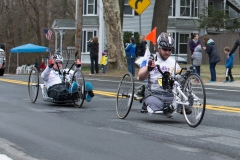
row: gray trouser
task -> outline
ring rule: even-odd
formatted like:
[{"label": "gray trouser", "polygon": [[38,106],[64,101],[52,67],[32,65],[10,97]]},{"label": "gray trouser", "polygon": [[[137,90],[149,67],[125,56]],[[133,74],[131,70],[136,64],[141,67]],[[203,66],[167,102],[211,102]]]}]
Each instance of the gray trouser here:
[{"label": "gray trouser", "polygon": [[147,97],[144,101],[144,104],[145,102],[146,106],[149,106],[153,111],[162,110],[163,110],[164,106],[164,103],[172,103],[174,97],[173,94],[168,94],[164,95],[156,95]]}]

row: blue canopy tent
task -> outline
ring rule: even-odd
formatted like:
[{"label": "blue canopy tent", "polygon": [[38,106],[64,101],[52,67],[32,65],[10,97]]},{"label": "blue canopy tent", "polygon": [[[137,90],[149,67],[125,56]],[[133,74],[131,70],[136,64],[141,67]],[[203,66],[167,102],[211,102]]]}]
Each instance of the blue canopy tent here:
[{"label": "blue canopy tent", "polygon": [[[42,46],[36,45],[30,43],[28,44],[27,44],[13,48],[10,51],[11,54],[10,55],[13,53],[13,54],[16,53],[17,53],[17,66],[19,65],[18,56],[19,53],[23,53],[36,52],[50,52],[50,48]],[[10,63],[10,57],[9,59],[9,65]],[[9,66],[8,68],[8,73],[9,71]]]}]

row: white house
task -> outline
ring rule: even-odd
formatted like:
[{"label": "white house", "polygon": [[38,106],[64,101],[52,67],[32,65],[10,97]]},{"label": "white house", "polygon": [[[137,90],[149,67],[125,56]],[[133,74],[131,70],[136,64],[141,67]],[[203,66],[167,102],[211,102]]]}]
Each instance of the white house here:
[{"label": "white house", "polygon": [[[240,10],[240,0],[170,0],[170,4],[168,25],[167,32],[171,33],[176,42],[175,45],[176,51],[175,53],[179,54],[184,58],[187,54],[187,47],[188,41],[192,33],[199,33],[201,36],[207,32],[203,30],[199,30],[198,25],[198,18],[199,14],[206,5],[211,5],[217,8],[224,10],[228,13],[230,17],[238,17]],[[82,56],[81,58],[83,63],[90,63],[89,52],[87,45],[87,41],[94,36],[97,36],[99,39],[99,57],[104,49],[106,42],[104,31],[103,7],[102,0],[84,0],[83,3],[84,5],[83,12],[82,43]],[[128,4],[129,0],[125,0],[124,14],[123,27],[123,32],[126,31],[138,32],[140,34],[144,35],[148,34],[151,30],[152,19],[154,8],[155,0],[148,0],[152,2],[151,3],[140,16],[136,14],[132,8]],[[56,40],[54,41],[61,40],[63,34],[68,30],[75,30],[75,20],[57,19],[53,22],[52,28],[55,32]],[[55,48],[59,48],[56,41]]]}]

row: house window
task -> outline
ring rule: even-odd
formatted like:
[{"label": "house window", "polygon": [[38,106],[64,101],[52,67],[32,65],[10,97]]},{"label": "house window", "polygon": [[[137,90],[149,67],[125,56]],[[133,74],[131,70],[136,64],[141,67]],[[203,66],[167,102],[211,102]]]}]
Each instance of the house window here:
[{"label": "house window", "polygon": [[222,11],[226,10],[225,11],[225,13],[230,16],[229,13],[230,13],[229,10],[229,6],[226,4],[225,3],[226,7],[224,10],[224,1],[222,1]]},{"label": "house window", "polygon": [[175,4],[176,4],[175,0],[170,0],[170,7],[168,16],[175,16]]},{"label": "house window", "polygon": [[209,1],[208,4],[208,17],[212,17],[212,13],[213,15],[211,8],[214,7],[214,2],[213,1]]},{"label": "house window", "polygon": [[89,14],[90,15],[97,14],[97,0],[84,0],[84,15],[88,15]]},{"label": "house window", "polygon": [[90,50],[88,46],[88,42],[91,38],[92,40],[95,35],[96,37],[97,31],[83,31],[82,40],[83,38],[82,45],[82,52],[90,52]]},{"label": "house window", "polygon": [[181,0],[180,3],[180,16],[193,17],[198,17],[198,0]]},{"label": "house window", "polygon": [[191,35],[187,34],[179,34],[179,54],[187,54],[187,49],[188,41],[188,37]]},{"label": "house window", "polygon": [[134,10],[129,6],[128,1],[130,0],[124,0],[124,16],[134,16]]}]

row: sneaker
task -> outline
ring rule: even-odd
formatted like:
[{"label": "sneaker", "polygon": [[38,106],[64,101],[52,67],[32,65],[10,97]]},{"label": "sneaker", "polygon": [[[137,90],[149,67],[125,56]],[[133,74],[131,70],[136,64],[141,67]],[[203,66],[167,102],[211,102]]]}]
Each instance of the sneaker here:
[{"label": "sneaker", "polygon": [[90,73],[89,75],[94,75]]},{"label": "sneaker", "polygon": [[155,114],[163,114],[164,112],[160,110],[153,111],[148,105],[147,108],[148,113]]},{"label": "sneaker", "polygon": [[208,83],[215,83],[217,81],[213,81],[209,80]]},{"label": "sneaker", "polygon": [[141,113],[147,113],[148,112],[147,107],[145,104],[144,102],[142,108]]},{"label": "sneaker", "polygon": [[145,85],[142,85],[138,87],[135,92],[137,92],[133,95],[138,98],[140,97],[144,97],[145,87]]},{"label": "sneaker", "polygon": [[229,80],[225,80],[225,81],[222,82],[224,83],[229,83],[230,81]]},{"label": "sneaker", "polygon": [[94,97],[94,94],[92,90],[93,90],[92,84],[90,82],[86,82],[85,85],[86,89],[85,87],[86,91],[86,101],[89,102],[91,101],[92,97]]},{"label": "sneaker", "polygon": [[75,80],[72,84],[71,89],[71,93],[73,93],[77,91],[78,87],[77,81],[76,83]]},{"label": "sneaker", "polygon": [[234,79],[233,79],[228,82],[234,82]]}]

